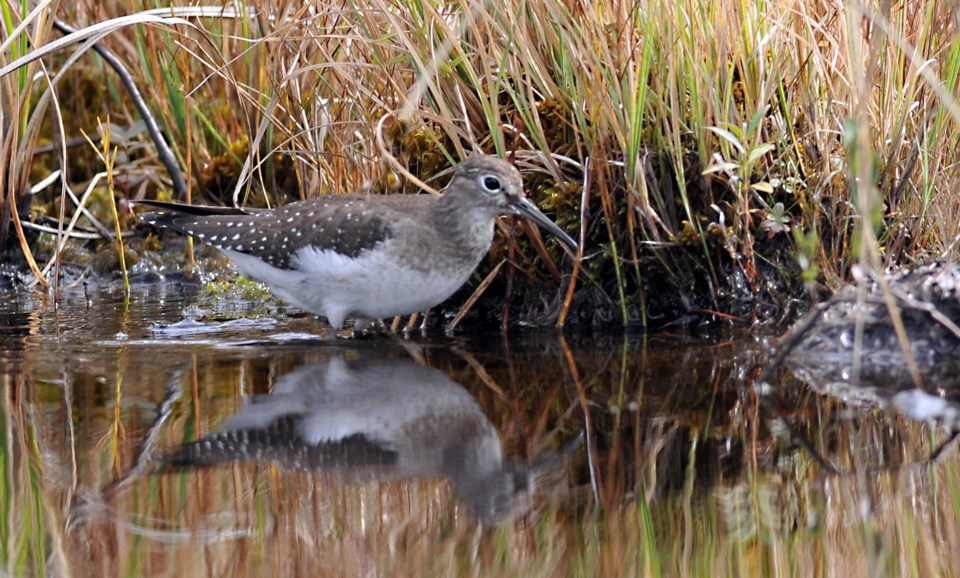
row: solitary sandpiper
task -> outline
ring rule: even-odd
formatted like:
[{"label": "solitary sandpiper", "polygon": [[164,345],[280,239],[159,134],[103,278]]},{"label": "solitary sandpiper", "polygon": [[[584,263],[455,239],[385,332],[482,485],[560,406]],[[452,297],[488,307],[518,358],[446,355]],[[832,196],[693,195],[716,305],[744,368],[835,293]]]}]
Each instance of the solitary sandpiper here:
[{"label": "solitary sandpiper", "polygon": [[504,459],[499,434],[474,398],[440,370],[384,355],[384,351],[348,351],[325,362],[303,366],[277,379],[269,394],[253,397],[242,409],[205,437],[167,452],[160,460],[170,468],[194,468],[238,461],[272,462],[284,469],[323,472],[345,482],[449,479],[472,515],[485,522],[498,523],[528,508],[536,479],[560,463],[559,455],[544,454],[530,464]]},{"label": "solitary sandpiper", "polygon": [[355,330],[362,330],[370,321],[424,311],[446,300],[463,285],[492,245],[496,217],[504,213],[527,217],[574,250],[577,243],[525,197],[519,171],[508,162],[492,156],[466,158],[459,166],[442,196],[345,194],[321,197],[293,203],[271,210],[247,210],[232,208],[197,207],[152,201],[140,203],[167,211],[142,215],[143,222],[175,230],[214,246],[227,255],[244,275],[267,284],[277,295],[289,303],[325,317],[336,330],[349,318],[355,320]]}]

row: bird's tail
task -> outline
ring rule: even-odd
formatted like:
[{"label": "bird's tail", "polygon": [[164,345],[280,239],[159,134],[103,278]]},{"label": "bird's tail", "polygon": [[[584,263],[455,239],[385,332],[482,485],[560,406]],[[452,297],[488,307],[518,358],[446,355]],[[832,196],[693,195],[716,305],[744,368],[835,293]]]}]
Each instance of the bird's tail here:
[{"label": "bird's tail", "polygon": [[142,200],[134,202],[135,204],[163,210],[183,215],[200,216],[210,216],[243,215],[250,214],[250,211],[241,208],[198,205],[189,205],[163,201],[153,200]]},{"label": "bird's tail", "polygon": [[162,212],[149,212],[138,216],[141,222],[155,227],[168,229],[187,234],[184,227],[194,222],[196,217],[245,215],[250,213],[244,209],[229,207],[220,207],[200,205],[188,205],[163,201],[151,200],[136,201],[136,204],[158,209],[162,209]]},{"label": "bird's tail", "polygon": [[182,224],[177,222],[183,220],[183,215],[173,212],[150,212],[138,216],[141,223],[161,229],[169,229],[183,233]]}]

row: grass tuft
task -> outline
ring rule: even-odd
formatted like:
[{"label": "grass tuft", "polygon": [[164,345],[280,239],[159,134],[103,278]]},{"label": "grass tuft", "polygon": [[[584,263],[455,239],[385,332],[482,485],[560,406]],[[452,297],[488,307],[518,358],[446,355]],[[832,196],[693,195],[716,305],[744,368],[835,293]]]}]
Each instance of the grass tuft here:
[{"label": "grass tuft", "polygon": [[[833,288],[849,279],[853,263],[877,269],[953,254],[959,233],[958,171],[952,160],[960,109],[950,91],[960,70],[950,13],[930,6],[835,6],[802,0],[761,3],[646,0],[631,6],[602,1],[585,8],[556,1],[398,5],[378,0],[328,6],[241,3],[234,11],[177,6],[157,12],[145,4],[115,2],[35,9],[4,3],[0,61],[3,158],[10,160],[4,178],[0,242],[19,248],[29,262],[36,240],[27,237],[13,215],[47,200],[29,195],[32,169],[55,165],[37,147],[90,131],[105,108],[121,124],[136,122],[139,113],[96,59],[63,50],[97,40],[128,64],[186,172],[192,199],[210,202],[286,202],[295,198],[380,186],[405,193],[470,153],[516,154],[536,199],[547,203],[569,232],[583,228],[585,251],[577,291],[562,301],[569,323],[648,324],[665,319],[721,313],[752,321],[771,321],[814,280]],[[54,138],[47,109],[33,99],[47,71],[60,76],[109,86],[96,110],[68,110],[62,138]],[[117,167],[128,199],[169,196],[172,181],[142,133],[129,146],[130,162]],[[524,245],[516,259],[535,275],[518,277],[521,288],[560,292],[551,270],[561,251],[551,242],[549,255]],[[234,155],[241,164],[236,179],[212,178],[209,168]],[[59,39],[49,27],[53,15],[79,28],[75,35]],[[65,172],[70,187],[82,186],[92,173],[80,167]],[[12,223],[18,243],[6,238]]]}]

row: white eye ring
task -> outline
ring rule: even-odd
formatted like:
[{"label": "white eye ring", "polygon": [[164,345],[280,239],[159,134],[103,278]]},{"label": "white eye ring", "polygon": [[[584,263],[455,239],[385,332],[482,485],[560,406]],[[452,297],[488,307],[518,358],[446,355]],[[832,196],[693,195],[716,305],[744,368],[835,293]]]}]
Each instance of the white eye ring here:
[{"label": "white eye ring", "polygon": [[495,176],[491,175],[488,175],[481,177],[480,182],[481,186],[489,193],[499,193],[502,188],[502,184],[499,178]]}]

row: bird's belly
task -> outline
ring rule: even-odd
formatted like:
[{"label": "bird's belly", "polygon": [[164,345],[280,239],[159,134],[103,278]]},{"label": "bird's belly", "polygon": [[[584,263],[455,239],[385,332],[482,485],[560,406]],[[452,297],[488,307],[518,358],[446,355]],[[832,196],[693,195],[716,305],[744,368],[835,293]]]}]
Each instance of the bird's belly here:
[{"label": "bird's belly", "polygon": [[414,313],[434,307],[448,298],[468,279],[477,264],[468,262],[438,270],[409,266],[393,258],[384,251],[373,250],[352,258],[328,250],[304,249],[292,262],[294,270],[279,270],[242,254],[229,255],[244,274],[266,283],[283,299],[297,306],[327,317],[331,324],[338,326],[347,318],[370,320]]},{"label": "bird's belly", "polygon": [[400,267],[396,267],[383,277],[360,275],[350,279],[338,279],[330,284],[340,286],[342,290],[325,295],[324,300],[348,311],[347,316],[368,319],[384,318],[426,310],[439,304],[451,296],[465,281],[466,277],[454,279],[432,275]]}]

